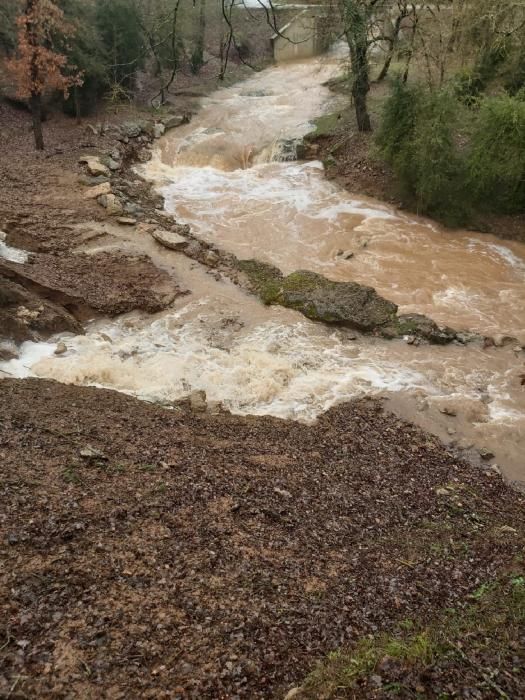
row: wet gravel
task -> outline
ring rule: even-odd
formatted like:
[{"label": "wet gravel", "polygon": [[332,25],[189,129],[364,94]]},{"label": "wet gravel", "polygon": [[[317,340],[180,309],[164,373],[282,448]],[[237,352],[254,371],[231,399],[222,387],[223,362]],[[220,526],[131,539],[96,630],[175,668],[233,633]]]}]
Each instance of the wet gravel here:
[{"label": "wet gravel", "polygon": [[444,607],[452,607],[485,582],[514,566],[523,549],[523,496],[509,489],[496,473],[478,471],[449,455],[438,440],[386,413],[378,402],[362,401],[333,408],[312,426],[272,419],[192,413],[186,404],[169,411],[110,391],[66,386],[42,380],[0,381],[0,463],[2,512],[0,522],[0,696],[51,698],[277,698],[302,681],[314,664],[331,650],[411,618],[424,622]]}]

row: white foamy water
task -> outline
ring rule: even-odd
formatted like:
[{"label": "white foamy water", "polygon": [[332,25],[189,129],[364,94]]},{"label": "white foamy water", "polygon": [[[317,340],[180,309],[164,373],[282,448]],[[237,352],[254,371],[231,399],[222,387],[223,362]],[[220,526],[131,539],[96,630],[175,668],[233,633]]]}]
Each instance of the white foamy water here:
[{"label": "white foamy water", "polygon": [[433,317],[437,322],[490,335],[503,334],[514,335],[525,342],[525,244],[501,241],[491,236],[443,229],[433,222],[400,212],[385,204],[363,197],[355,197],[325,178],[321,162],[266,162],[286,150],[286,144],[311,130],[311,119],[324,112],[337,109],[337,98],[321,83],[339,73],[338,52],[325,58],[271,68],[238,85],[218,92],[203,101],[202,109],[190,124],[172,132],[163,140],[152,162],[142,169],[146,176],[157,182],[166,202],[166,208],[182,222],[189,223],[196,233],[243,258],[255,257],[279,266],[285,273],[298,269],[316,270],[335,280],[351,280],[374,286],[377,291],[398,304],[403,312],[421,312]]},{"label": "white foamy water", "polygon": [[[502,333],[525,338],[525,246],[463,231],[447,231],[432,222],[402,213],[380,202],[352,195],[326,179],[320,162],[267,162],[283,151],[283,139],[296,138],[309,131],[311,118],[337,106],[328,89],[319,85],[340,70],[333,57],[269,69],[238,86],[221,90],[204,100],[202,110],[194,119],[162,139],[156,157],[141,170],[162,189],[168,210],[192,226],[194,232],[243,258],[258,258],[278,265],[284,272],[308,268],[340,281],[351,280],[372,286],[404,310],[425,313],[439,322],[488,334]],[[235,413],[275,416],[310,421],[333,405],[362,395],[403,393],[443,422],[445,435],[452,417],[441,411],[452,407],[462,428],[478,445],[489,447],[510,464],[516,477],[525,478],[525,397],[519,378],[525,367],[523,353],[474,346],[422,347],[370,338],[348,339],[347,334],[307,321],[296,312],[264,307],[231,285],[189,275],[176,253],[157,250],[151,240],[134,236],[133,249],[150,255],[194,294],[154,317],[137,314],[90,325],[85,336],[66,339],[67,353],[55,357],[53,344],[24,344],[19,360],[0,363],[0,369],[14,376],[40,376],[70,383],[111,388],[167,405],[199,389]]]},{"label": "white foamy water", "polygon": [[8,235],[0,230],[0,257],[11,262],[20,263],[26,263],[29,258],[29,252],[13,247],[9,246],[5,243],[7,236]]},{"label": "white foamy water", "polygon": [[4,374],[13,378],[25,378],[35,376],[33,368],[37,363],[43,359],[53,355],[56,348],[56,343],[50,342],[39,342],[27,341],[21,345],[18,352],[19,356],[15,359],[8,361],[0,362],[0,376]]},{"label": "white foamy water", "polygon": [[146,400],[167,404],[187,396],[194,390],[204,390],[209,400],[220,402],[233,413],[269,415],[310,420],[340,401],[385,390],[395,391],[412,387],[431,389],[423,373],[388,359],[386,348],[373,351],[342,341],[338,334],[303,320],[290,325],[267,322],[247,331],[231,331],[221,327],[216,315],[211,315],[202,302],[184,307],[181,311],[162,314],[161,318],[149,324],[142,319],[124,319],[111,324],[95,327],[85,336],[80,336],[67,340],[68,354],[59,357],[53,356],[54,344],[24,344],[20,359],[2,364],[3,369],[14,376],[28,376],[28,366],[34,375],[56,379],[63,382],[114,388]]}]

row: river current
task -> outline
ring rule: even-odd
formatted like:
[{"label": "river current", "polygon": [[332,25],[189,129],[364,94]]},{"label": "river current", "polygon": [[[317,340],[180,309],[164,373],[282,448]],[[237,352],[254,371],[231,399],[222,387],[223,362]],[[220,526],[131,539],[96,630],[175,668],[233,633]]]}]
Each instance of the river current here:
[{"label": "river current", "polygon": [[337,107],[336,97],[322,84],[340,71],[337,53],[325,57],[269,68],[240,84],[219,91],[204,99],[196,118],[162,138],[152,161],[141,171],[164,194],[166,210],[191,226],[194,233],[243,258],[255,258],[275,264],[287,273],[297,269],[311,269],[335,280],[352,280],[375,287],[379,293],[398,304],[401,312],[423,312],[439,323],[489,336],[517,338],[508,346],[483,349],[479,345],[434,347],[368,338],[311,322],[294,312],[264,305],[226,280],[215,280],[195,263],[150,241],[122,241],[123,248],[146,252],[192,291],[168,310],[154,316],[135,313],[117,319],[92,322],[85,336],[65,338],[67,354],[54,356],[55,342],[25,345],[20,359],[0,365],[10,375],[51,377],[61,381],[108,387],[168,405],[198,389],[233,412],[310,421],[337,402],[371,394],[385,396],[395,410],[440,435],[445,441],[490,450],[509,479],[525,480],[525,392],[520,379],[525,370],[525,286],[525,245],[467,231],[446,231],[431,221],[402,213],[384,204],[349,193],[325,179],[321,162],[288,161],[290,141],[310,131],[312,119]]}]

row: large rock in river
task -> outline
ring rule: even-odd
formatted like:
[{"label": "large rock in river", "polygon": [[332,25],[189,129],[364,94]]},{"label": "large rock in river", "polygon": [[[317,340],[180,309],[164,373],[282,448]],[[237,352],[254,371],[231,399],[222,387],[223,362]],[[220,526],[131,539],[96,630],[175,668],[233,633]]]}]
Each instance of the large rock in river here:
[{"label": "large rock in river", "polygon": [[[421,338],[433,344],[447,344],[457,339],[458,335],[454,329],[446,326],[438,326],[432,319],[420,314],[404,314],[397,317],[390,323],[383,327],[381,330],[382,335],[387,338],[396,338],[410,336]],[[476,336],[471,334],[470,340],[475,340]]]},{"label": "large rock in river", "polygon": [[277,268],[253,260],[239,261],[239,267],[249,278],[252,284],[265,303],[270,304],[277,304],[300,311],[307,317],[314,320],[342,325],[365,331],[371,331],[392,321],[396,317],[397,306],[379,295],[373,288],[351,282],[335,282],[311,271],[297,271],[285,277]]}]

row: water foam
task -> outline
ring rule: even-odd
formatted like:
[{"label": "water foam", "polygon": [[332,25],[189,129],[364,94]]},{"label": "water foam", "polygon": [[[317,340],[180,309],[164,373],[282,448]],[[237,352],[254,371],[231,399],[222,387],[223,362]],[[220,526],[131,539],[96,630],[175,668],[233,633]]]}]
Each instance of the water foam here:
[{"label": "water foam", "polygon": [[6,232],[0,231],[0,257],[11,262],[19,263],[23,264],[27,262],[29,258],[29,252],[13,247],[9,246],[5,243],[7,236]]},{"label": "water foam", "polygon": [[204,390],[209,400],[218,401],[234,413],[312,420],[334,404],[367,394],[418,387],[432,390],[422,373],[387,358],[389,353],[379,349],[375,352],[342,342],[338,334],[306,322],[284,325],[270,321],[259,325],[249,331],[224,329],[219,320],[206,314],[206,309],[195,318],[195,305],[190,305],[177,312],[170,312],[150,324],[138,325],[122,319],[108,326],[94,327],[87,335],[69,339],[67,356],[53,356],[54,345],[48,344],[35,356],[33,343],[23,347],[20,360],[7,363],[12,368],[24,368],[24,376],[28,375],[27,366],[34,375],[70,383],[113,388],[145,400],[168,404],[189,395],[193,390]]}]

